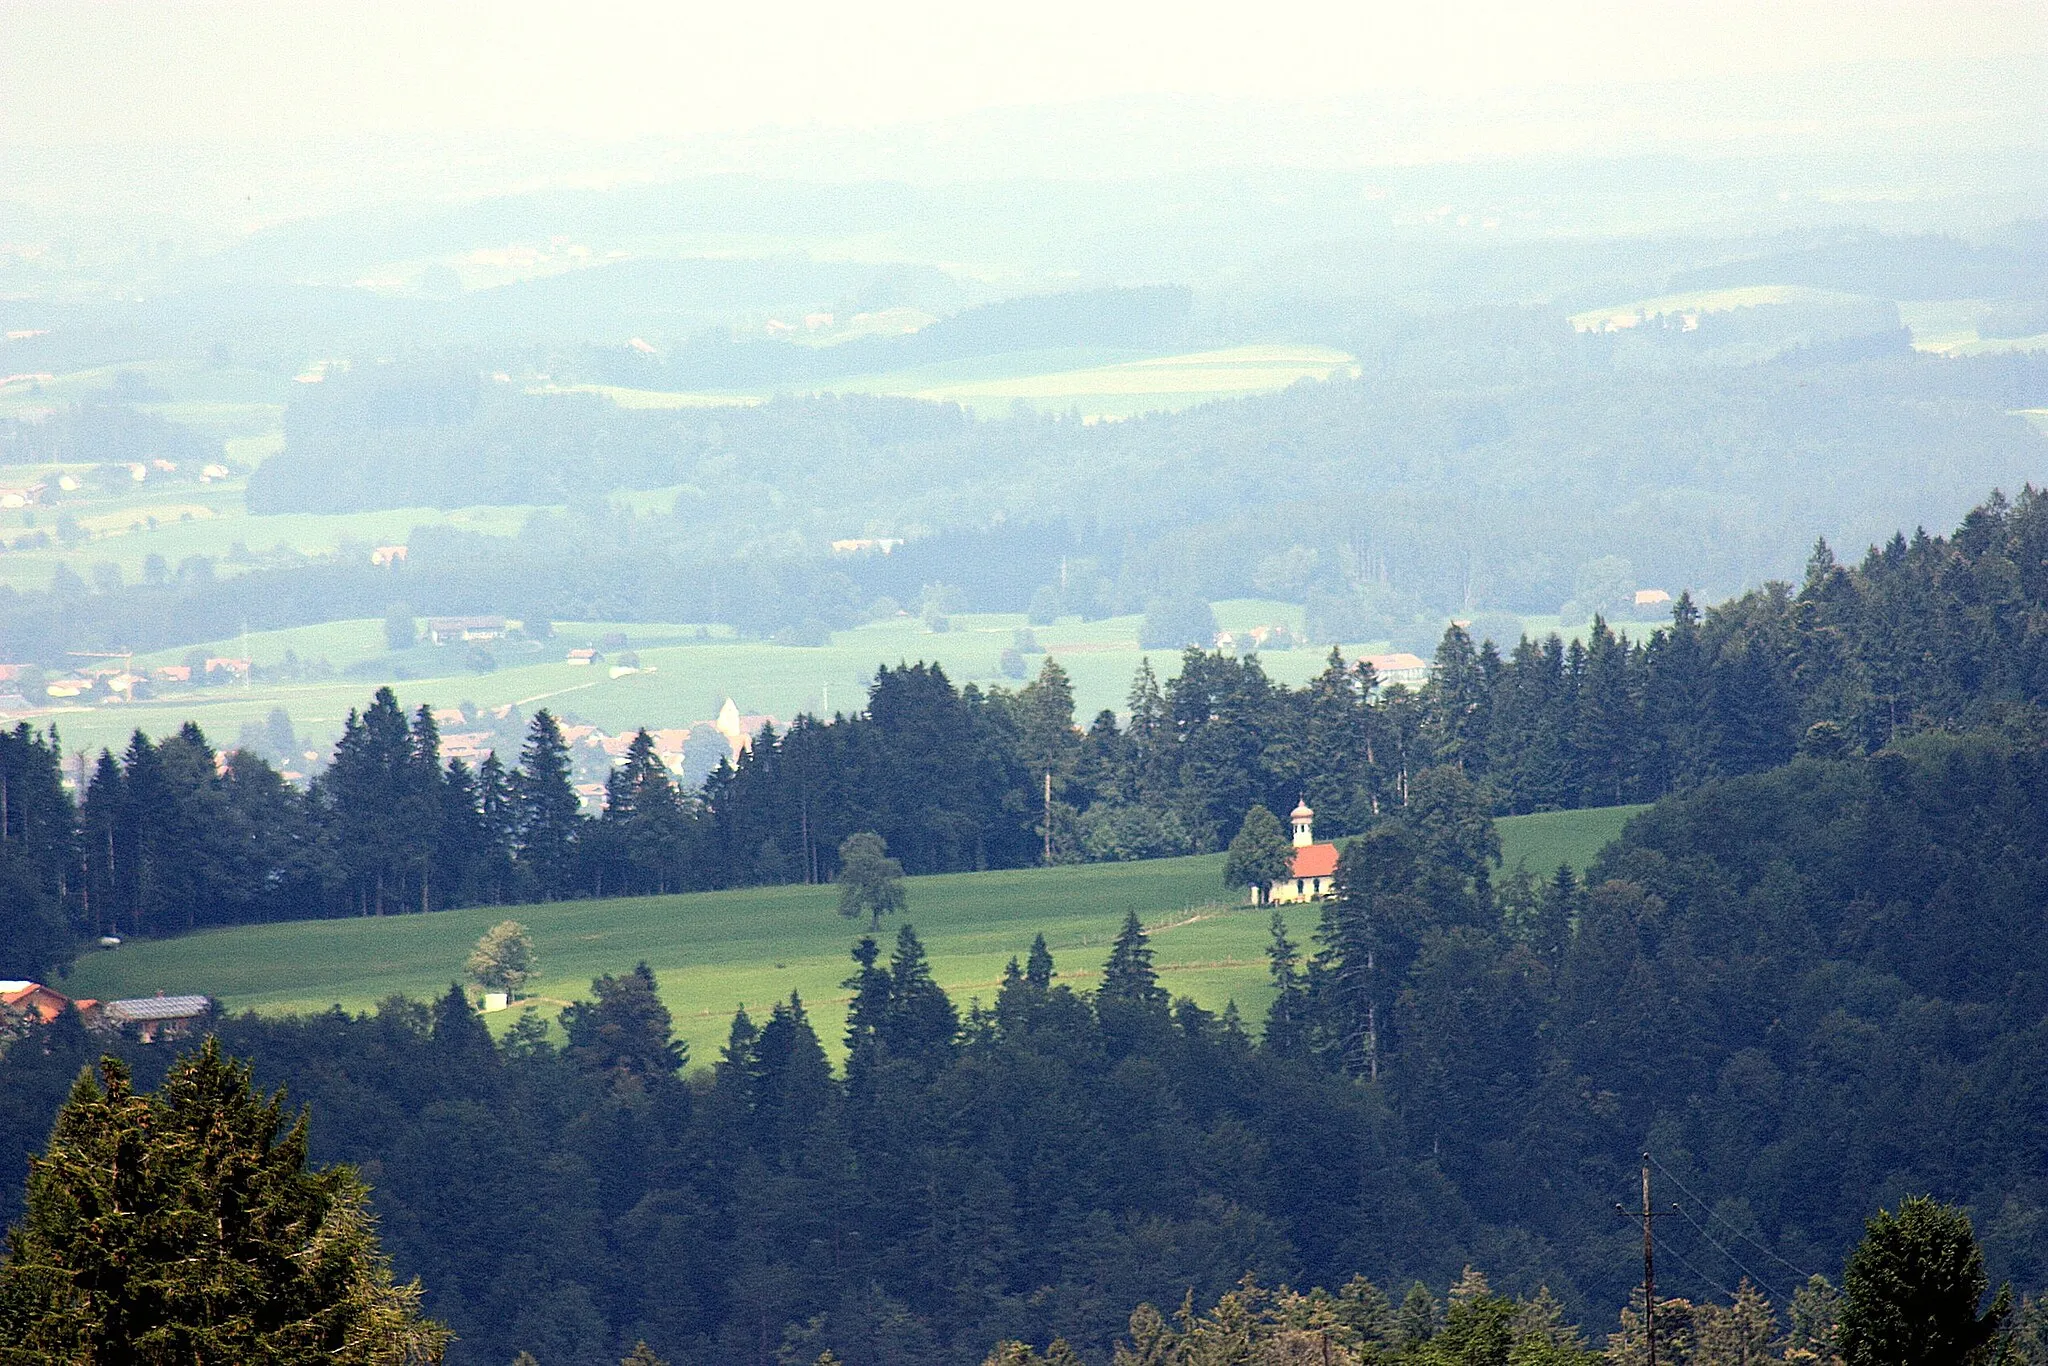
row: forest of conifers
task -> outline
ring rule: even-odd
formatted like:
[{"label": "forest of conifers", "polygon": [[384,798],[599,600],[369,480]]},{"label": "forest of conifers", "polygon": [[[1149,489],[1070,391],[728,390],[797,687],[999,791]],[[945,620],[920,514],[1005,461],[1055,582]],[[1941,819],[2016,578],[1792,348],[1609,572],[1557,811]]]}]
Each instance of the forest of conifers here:
[{"label": "forest of conifers", "polygon": [[[2048,940],[2038,933],[2048,879],[2048,503],[2031,493],[1980,507],[1951,537],[1900,539],[1847,566],[1818,548],[1803,586],[1762,590],[1629,644],[1598,631],[1585,647],[1526,642],[1504,659],[1451,632],[1423,689],[1381,688],[1338,665],[1302,691],[1274,687],[1250,661],[1194,653],[1157,693],[1141,676],[1130,719],[1074,729],[1056,671],[1014,694],[958,690],[928,667],[883,671],[862,717],[800,722],[696,794],[678,794],[649,755],[619,771],[605,818],[578,817],[549,722],[537,722],[519,768],[486,779],[432,762],[431,729],[378,697],[309,795],[239,757],[218,773],[196,730],[103,759],[78,814],[56,782],[56,742],[23,729],[6,740],[9,936],[24,970],[61,955],[89,900],[122,931],[163,932],[234,918],[448,904],[455,899],[827,876],[841,830],[877,828],[914,871],[1029,861],[1039,771],[1056,772],[1063,851],[1109,857],[1223,842],[1249,805],[1308,796],[1350,840],[1313,943],[1273,942],[1274,1007],[1259,1021],[1167,999],[1133,920],[1105,964],[1056,962],[1030,943],[992,1002],[948,1001],[906,926],[890,952],[854,947],[847,1069],[835,1076],[798,1000],[737,1020],[719,1058],[681,1057],[650,976],[622,961],[566,1019],[561,1048],[528,1023],[494,1044],[457,989],[435,1006],[393,1000],[369,1016],[221,1020],[223,1042],[312,1109],[317,1157],[362,1165],[400,1273],[421,1276],[465,1363],[606,1361],[643,1338],[674,1362],[972,1361],[999,1339],[1065,1340],[1101,1361],[1137,1303],[1208,1305],[1240,1280],[1350,1288],[1356,1318],[1380,1324],[1390,1351],[1436,1320],[1416,1281],[1441,1298],[1470,1264],[1542,1320],[1545,1289],[1597,1344],[1628,1297],[1636,1236],[1613,1213],[1647,1148],[1685,1218],[1671,1221],[1660,1283],[1668,1293],[1719,1303],[1745,1278],[1809,1328],[1866,1216],[1919,1190],[1969,1206],[1995,1275],[2031,1292],[2048,1283]],[[1659,797],[1585,877],[1497,877],[1493,812]],[[68,1018],[0,1059],[0,1132],[14,1173],[95,1047]],[[426,811],[484,833],[482,863],[449,864],[444,844],[393,842]],[[189,840],[220,858],[266,850],[264,866],[174,861]],[[92,882],[99,840],[138,880]],[[147,1082],[167,1051],[122,1044]],[[287,869],[306,899],[263,900]],[[1059,974],[1101,966],[1089,992]]]},{"label": "forest of conifers", "polygon": [[[2044,938],[2037,931],[2048,836],[2048,757],[2026,725],[1906,737],[1874,756],[1808,756],[1766,773],[1709,781],[1638,819],[1586,879],[1488,885],[1488,826],[1474,788],[1439,769],[1349,849],[1314,945],[1273,944],[1279,998],[1264,1022],[1168,1001],[1134,921],[1103,964],[1059,962],[1030,944],[991,1002],[953,1002],[935,984],[911,927],[880,957],[855,946],[846,1071],[836,1077],[797,999],[737,1020],[717,1058],[682,1058],[649,974],[624,963],[567,1016],[564,1048],[524,1024],[495,1045],[457,987],[433,1006],[393,999],[372,1015],[220,1021],[220,1038],[312,1111],[316,1158],[361,1164],[399,1271],[425,1279],[428,1309],[461,1335],[450,1360],[497,1365],[523,1350],[553,1365],[612,1361],[642,1338],[673,1363],[812,1362],[825,1347],[851,1366],[977,1360],[998,1339],[1065,1340],[1102,1362],[1135,1303],[1208,1305],[1242,1278],[1336,1288],[1388,1354],[1431,1332],[1440,1299],[1469,1263],[1532,1304],[1538,1345],[1554,1346],[1552,1300],[1598,1344],[1639,1273],[1635,1233],[1612,1209],[1633,1192],[1638,1150],[1656,1157],[1660,1196],[1681,1203],[1661,1238],[1660,1293],[1721,1304],[1747,1275],[1776,1308],[1752,1346],[1790,1327],[1813,1334],[1845,1252],[1877,1205],[1923,1189],[1971,1206],[1995,1276],[2035,1291],[2048,1279]],[[68,1018],[0,1059],[1,1202],[16,1199],[21,1162],[97,1046]],[[1704,1331],[1663,1353],[1676,1366],[1729,1366]],[[161,1074],[169,1049],[121,1044],[145,1085]],[[1093,992],[1070,990],[1060,973],[1101,966]],[[1792,1345],[1831,1361],[1824,1335]]]},{"label": "forest of conifers", "polygon": [[879,668],[864,712],[772,729],[697,792],[682,792],[643,741],[612,776],[602,817],[580,815],[556,719],[538,713],[518,763],[442,763],[429,708],[408,717],[387,690],[350,721],[333,762],[308,792],[291,787],[259,757],[239,751],[222,762],[196,725],[98,758],[76,806],[60,784],[61,738],[23,726],[0,738],[7,836],[0,853],[10,912],[0,920],[0,969],[32,977],[61,962],[77,933],[161,934],[226,923],[832,878],[841,839],[874,830],[912,874],[1028,865],[1043,857],[1043,775],[1053,775],[1052,844],[1058,859],[1120,859],[1223,848],[1253,804],[1284,811],[1305,794],[1325,835],[1360,833],[1403,803],[1416,774],[1449,766],[1479,785],[1496,813],[1648,801],[1709,779],[1768,770],[1803,750],[1823,757],[1876,752],[1899,734],[1976,725],[2021,713],[2048,696],[2048,502],[2029,491],[1985,503],[1949,537],[1897,537],[1851,566],[1816,547],[1803,586],[1761,588],[1702,614],[1681,598],[1670,624],[1637,643],[1597,624],[1584,643],[1524,640],[1504,657],[1452,627],[1422,688],[1376,687],[1368,668],[1339,659],[1299,690],[1272,683],[1255,659],[1189,650],[1174,678],[1136,677],[1127,714],[1077,718],[1063,672],[1050,663],[1021,690],[957,688],[933,665]]}]

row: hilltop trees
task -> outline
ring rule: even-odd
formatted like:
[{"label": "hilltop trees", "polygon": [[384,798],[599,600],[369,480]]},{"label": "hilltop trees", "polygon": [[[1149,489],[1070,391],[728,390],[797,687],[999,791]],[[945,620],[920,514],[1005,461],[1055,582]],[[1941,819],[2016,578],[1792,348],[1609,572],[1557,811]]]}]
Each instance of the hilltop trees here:
[{"label": "hilltop trees", "polygon": [[[205,925],[319,914],[370,914],[595,894],[656,893],[790,881],[838,883],[873,923],[892,906],[874,858],[895,861],[903,875],[1031,866],[1046,857],[1124,859],[1237,847],[1228,871],[1252,885],[1280,862],[1280,845],[1254,807],[1278,812],[1305,794],[1331,836],[1398,824],[1432,863],[1457,870],[1475,908],[1491,905],[1492,816],[1659,797],[1806,758],[1852,760],[1923,732],[1976,725],[2046,703],[2048,586],[2017,572],[2048,538],[2048,502],[2032,492],[1979,509],[1951,539],[1897,540],[1848,567],[1820,548],[1799,591],[1773,584],[1705,613],[1682,594],[1665,628],[1626,638],[1597,618],[1580,641],[1522,639],[1506,653],[1449,628],[1426,684],[1382,686],[1370,667],[1335,653],[1303,688],[1276,685],[1257,660],[1188,648],[1171,678],[1139,668],[1125,719],[1105,710],[1077,729],[1071,682],[1050,659],[1022,690],[960,686],[929,662],[879,668],[862,712],[765,728],[697,792],[682,793],[644,733],[607,777],[603,815],[583,816],[559,719],[536,713],[518,767],[444,761],[432,711],[404,712],[388,689],[350,718],[330,768],[302,795],[253,754],[218,755],[196,726],[99,757],[75,810],[55,780],[55,738],[17,729],[0,747],[8,794],[0,861],[35,883],[0,933],[21,935],[26,957],[61,962],[52,907],[79,933],[165,934]],[[1553,917],[1542,952],[1555,967],[1559,942]]]},{"label": "hilltop trees", "polygon": [[175,1063],[154,1095],[136,1094],[125,1066],[111,1058],[76,1082],[44,1154],[31,1162],[25,1218],[9,1235],[7,1257],[0,1265],[0,1362],[150,1361],[316,1363],[406,1366],[440,1361],[449,1334],[419,1314],[420,1286],[395,1284],[377,1240],[366,1188],[349,1168],[308,1169],[306,1120],[287,1127],[280,1097],[263,1098],[251,1088],[249,1067],[231,1062],[213,1040]]}]

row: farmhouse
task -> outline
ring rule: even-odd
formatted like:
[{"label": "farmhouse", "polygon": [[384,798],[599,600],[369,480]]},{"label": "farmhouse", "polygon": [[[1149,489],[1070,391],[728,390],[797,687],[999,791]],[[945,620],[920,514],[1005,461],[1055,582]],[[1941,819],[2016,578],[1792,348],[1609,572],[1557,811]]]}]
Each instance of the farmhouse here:
[{"label": "farmhouse", "polygon": [[498,617],[475,616],[471,617],[438,617],[428,619],[428,633],[433,643],[437,645],[458,641],[469,643],[496,640],[504,634],[507,628],[506,618]]},{"label": "farmhouse", "polygon": [[1430,667],[1429,662],[1408,651],[1365,656],[1362,662],[1371,665],[1379,684],[1383,686],[1399,683],[1411,687],[1418,687],[1427,681]]},{"label": "farmhouse", "polygon": [[0,981],[0,1012],[21,1016],[33,1015],[43,1023],[48,1023],[58,1018],[71,1003],[64,995],[39,983],[22,980]]},{"label": "farmhouse", "polygon": [[108,1001],[100,1007],[99,1018],[104,1024],[118,1028],[132,1028],[145,1044],[182,1037],[211,1014],[213,1007],[210,998],[202,995],[159,996]]},{"label": "farmhouse", "polygon": [[1268,903],[1287,903],[1320,899],[1334,891],[1339,851],[1335,844],[1315,843],[1313,833],[1313,811],[1303,799],[1291,813],[1293,852],[1290,864],[1290,876],[1267,885],[1264,901]]}]

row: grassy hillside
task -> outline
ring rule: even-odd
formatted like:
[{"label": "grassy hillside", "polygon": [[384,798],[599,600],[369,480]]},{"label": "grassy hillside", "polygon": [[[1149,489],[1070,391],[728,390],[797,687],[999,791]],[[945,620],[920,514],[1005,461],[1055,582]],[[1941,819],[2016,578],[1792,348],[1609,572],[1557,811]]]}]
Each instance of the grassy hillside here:
[{"label": "grassy hillside", "polygon": [[1617,838],[1628,818],[1648,808],[1644,804],[1582,810],[1540,813],[1501,818],[1497,823],[1502,843],[1502,870],[1508,873],[1523,865],[1535,876],[1547,876],[1563,863],[1583,871],[1605,845]]},{"label": "grassy hillside", "polygon": [[[759,1010],[794,990],[803,994],[828,1042],[842,1031],[849,947],[862,928],[837,916],[831,887],[776,887],[740,891],[248,927],[130,945],[84,957],[64,987],[73,994],[100,998],[195,990],[213,994],[235,1009],[314,1012],[334,1004],[361,1011],[394,992],[422,998],[460,976],[469,947],[488,926],[511,915],[533,933],[544,974],[530,991],[548,1017],[603,972],[624,970],[643,958],[655,969],[682,1036],[700,1062],[712,1059],[737,1005]],[[1006,960],[1025,954],[1034,933],[1045,933],[1063,978],[1085,988],[1092,980],[1126,911],[1136,910],[1152,934],[1157,964],[1169,989],[1218,1011],[1232,999],[1254,1023],[1266,1009],[1268,913],[1231,902],[1220,882],[1222,856],[912,878],[908,918],[927,944],[938,980],[958,1002],[992,998]],[[1637,807],[1509,818],[1502,822],[1504,844],[1538,868],[1588,860]],[[1306,946],[1318,913],[1312,905],[1287,910],[1292,936]]]}]

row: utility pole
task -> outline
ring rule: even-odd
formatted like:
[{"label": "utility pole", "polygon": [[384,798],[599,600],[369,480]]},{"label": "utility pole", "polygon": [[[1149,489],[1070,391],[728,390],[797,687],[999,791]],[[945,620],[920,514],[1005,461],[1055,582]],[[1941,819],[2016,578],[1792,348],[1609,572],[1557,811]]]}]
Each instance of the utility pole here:
[{"label": "utility pole", "polygon": [[1646,1152],[1642,1155],[1641,1174],[1641,1210],[1632,1212],[1617,1202],[1616,1211],[1624,1217],[1642,1219],[1643,1280],[1645,1300],[1644,1323],[1646,1354],[1646,1366],[1656,1366],[1654,1318],[1655,1309],[1653,1220],[1678,1212],[1675,1203],[1669,1210],[1657,1211],[1651,1206],[1650,1155]]}]

